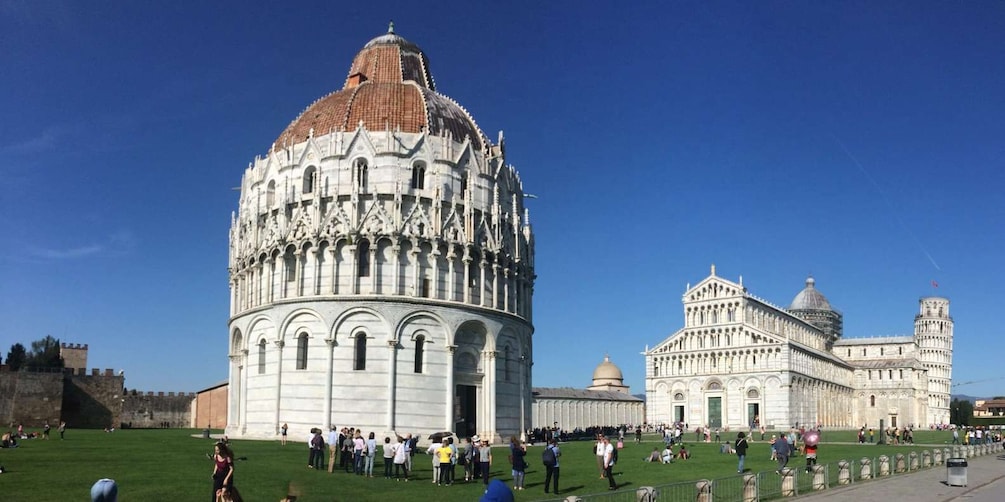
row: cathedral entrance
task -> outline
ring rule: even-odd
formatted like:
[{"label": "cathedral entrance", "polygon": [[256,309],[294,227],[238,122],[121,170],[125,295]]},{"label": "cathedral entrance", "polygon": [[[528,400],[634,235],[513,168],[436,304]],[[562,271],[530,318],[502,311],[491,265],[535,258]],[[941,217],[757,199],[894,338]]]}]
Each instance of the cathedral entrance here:
[{"label": "cathedral entrance", "polygon": [[456,385],[455,390],[454,431],[458,438],[464,438],[474,436],[477,432],[477,387],[473,385]]},{"label": "cathedral entrance", "polygon": [[674,422],[685,422],[684,417],[684,405],[674,405]]},{"label": "cathedral entrance", "polygon": [[759,403],[748,403],[747,408],[747,418],[748,424],[750,429],[754,429],[758,428],[759,424]]},{"label": "cathedral entrance", "polygon": [[707,410],[707,423],[709,428],[720,428],[722,425],[722,406],[722,397],[709,397],[707,403],[708,403]]}]

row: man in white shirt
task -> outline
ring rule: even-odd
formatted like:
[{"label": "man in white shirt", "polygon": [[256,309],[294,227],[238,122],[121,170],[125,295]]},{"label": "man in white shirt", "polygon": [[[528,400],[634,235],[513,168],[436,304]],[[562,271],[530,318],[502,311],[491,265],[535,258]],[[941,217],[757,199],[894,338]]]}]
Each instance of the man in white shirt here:
[{"label": "man in white shirt", "polygon": [[609,439],[605,437],[603,441],[604,443],[604,462],[605,476],[607,477],[609,484],[609,490],[617,490],[617,484],[614,479],[612,470],[615,463],[615,447],[611,444]]},{"label": "man in white shirt", "polygon": [[332,426],[328,436],[329,457],[328,468],[328,473],[333,473],[336,459],[339,453],[340,444],[338,438],[339,434],[335,426]]},{"label": "man in white shirt", "polygon": [[432,483],[436,484],[440,478],[440,458],[437,454],[437,450],[441,448],[443,442],[433,442],[427,449],[426,453],[432,456],[432,468],[433,472],[432,479]]}]

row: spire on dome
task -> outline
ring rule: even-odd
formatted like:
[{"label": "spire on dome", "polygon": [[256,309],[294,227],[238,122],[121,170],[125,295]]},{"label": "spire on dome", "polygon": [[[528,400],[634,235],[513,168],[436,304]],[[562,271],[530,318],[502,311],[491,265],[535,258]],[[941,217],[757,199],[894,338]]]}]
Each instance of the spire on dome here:
[{"label": "spire on dome", "polygon": [[390,22],[389,20],[388,34],[394,34],[394,23],[392,19]]}]

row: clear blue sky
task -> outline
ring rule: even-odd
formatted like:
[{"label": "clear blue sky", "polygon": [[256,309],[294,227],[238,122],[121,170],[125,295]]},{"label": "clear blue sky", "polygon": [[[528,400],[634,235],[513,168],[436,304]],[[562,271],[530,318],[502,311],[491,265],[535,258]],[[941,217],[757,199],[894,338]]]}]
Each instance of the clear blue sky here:
[{"label": "clear blue sky", "polygon": [[195,391],[227,378],[227,234],[242,171],[306,105],[342,85],[354,53],[395,20],[397,32],[424,48],[439,90],[467,107],[490,137],[505,129],[509,159],[521,172],[530,201],[537,246],[534,385],[584,387],[606,352],[622,369],[633,392],[644,392],[643,347],[657,344],[682,325],[681,294],[716,265],[720,275],[734,280],[741,275],[752,293],[786,307],[812,272],[819,288],[844,315],[848,337],[910,335],[919,297],[936,293],[950,298],[956,325],[954,381],[996,379],[955,389],[973,395],[1005,394],[1000,368],[1005,226],[1005,2],[585,2],[403,3],[361,2],[101,2],[0,0],[0,351],[50,334],[66,342],[90,344],[90,366],[126,370],[126,387],[158,391]]}]

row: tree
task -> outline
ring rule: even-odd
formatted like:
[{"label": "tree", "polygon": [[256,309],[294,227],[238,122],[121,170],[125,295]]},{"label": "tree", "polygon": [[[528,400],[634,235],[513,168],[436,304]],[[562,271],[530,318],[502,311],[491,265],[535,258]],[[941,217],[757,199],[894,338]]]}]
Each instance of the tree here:
[{"label": "tree", "polygon": [[973,416],[973,405],[969,400],[953,399],[950,404],[950,422],[956,425],[966,426],[970,424]]},{"label": "tree", "polygon": [[12,345],[10,350],[7,355],[7,365],[11,371],[17,371],[21,369],[27,358],[26,350],[24,346],[18,342]]},{"label": "tree", "polygon": [[25,366],[32,368],[61,368],[65,365],[60,355],[60,341],[47,334],[45,338],[31,342],[32,349],[26,360]]}]

